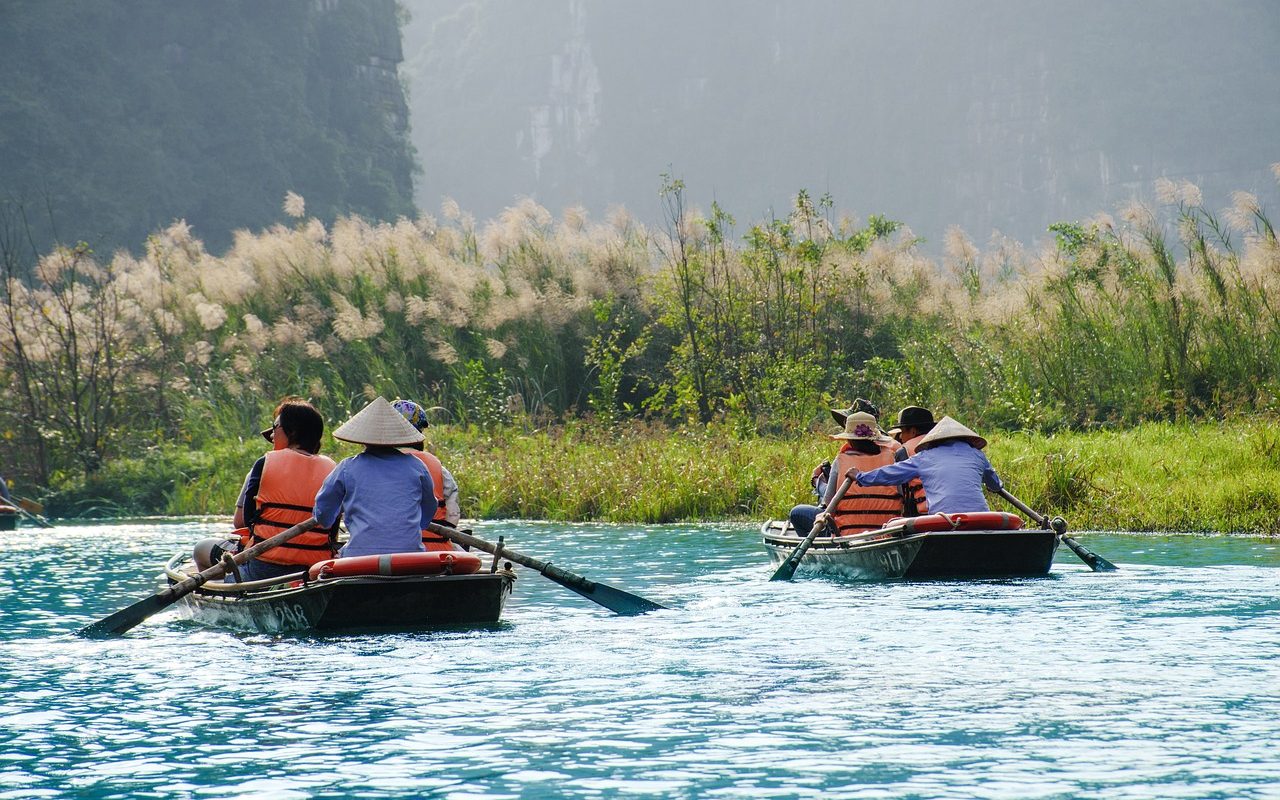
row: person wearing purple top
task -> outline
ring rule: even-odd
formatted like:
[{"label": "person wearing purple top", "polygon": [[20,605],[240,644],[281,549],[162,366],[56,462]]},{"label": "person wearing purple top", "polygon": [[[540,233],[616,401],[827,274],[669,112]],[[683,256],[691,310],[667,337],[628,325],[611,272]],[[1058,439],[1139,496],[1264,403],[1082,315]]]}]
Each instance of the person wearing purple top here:
[{"label": "person wearing purple top", "polygon": [[985,439],[947,415],[928,434],[921,438],[914,456],[891,465],[855,474],[856,483],[863,486],[900,485],[919,477],[923,486],[930,513],[988,512],[989,508],[982,490],[984,486],[994,491],[1002,489],[1002,482],[982,450],[987,444]]},{"label": "person wearing purple top", "polygon": [[333,432],[336,438],[366,446],[364,452],[343,460],[325,480],[315,497],[314,514],[321,526],[331,526],[342,515],[351,538],[339,552],[339,557],[347,557],[423,551],[421,532],[432,520],[438,505],[431,476],[421,461],[397,448],[410,446],[422,441],[424,436],[383,398],[379,397]]}]

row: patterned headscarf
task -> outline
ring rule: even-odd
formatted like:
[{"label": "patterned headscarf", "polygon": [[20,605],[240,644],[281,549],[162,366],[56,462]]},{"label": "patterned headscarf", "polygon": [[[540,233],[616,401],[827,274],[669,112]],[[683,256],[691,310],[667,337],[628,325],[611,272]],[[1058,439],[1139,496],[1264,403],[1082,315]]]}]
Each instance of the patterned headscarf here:
[{"label": "patterned headscarf", "polygon": [[414,401],[401,399],[398,399],[391,404],[393,408],[406,418],[407,421],[420,431],[429,426],[429,422],[424,408]]}]

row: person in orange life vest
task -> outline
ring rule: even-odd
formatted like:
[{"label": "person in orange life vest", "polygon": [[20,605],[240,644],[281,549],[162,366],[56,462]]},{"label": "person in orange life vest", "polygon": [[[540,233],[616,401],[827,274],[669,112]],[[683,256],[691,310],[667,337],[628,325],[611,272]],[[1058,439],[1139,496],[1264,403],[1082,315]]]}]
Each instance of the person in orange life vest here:
[{"label": "person in orange life vest", "polygon": [[[324,429],[323,418],[311,404],[299,399],[289,399],[278,405],[273,426],[261,432],[274,449],[256,461],[246,477],[235,511],[234,523],[241,532],[240,549],[263,541],[312,516],[315,494],[336,465],[331,458],[318,454]],[[305,570],[309,565],[334,557],[337,522],[331,526],[306,532],[241,566],[241,576],[247,582]]]},{"label": "person in orange life vest", "polygon": [[[880,433],[874,416],[865,412],[856,412],[846,416],[845,430],[830,437],[845,442],[849,445],[838,454],[826,493],[810,528],[824,526],[829,518],[833,524],[833,535],[849,535],[878,528],[890,519],[900,515],[902,509],[901,494],[897,487],[879,487],[867,489],[852,487],[838,503],[831,505],[839,486],[845,476],[863,470],[892,464],[895,444]],[[810,530],[796,527],[796,533],[807,534]]]},{"label": "person in orange life vest", "polygon": [[[460,519],[457,484],[453,476],[434,454],[426,450],[424,441],[403,449],[424,463],[432,477],[438,506],[433,519],[434,523],[455,529]],[[429,424],[425,409],[414,401],[399,399],[391,404],[417,430],[424,433]],[[425,528],[422,532],[423,545],[428,551],[462,549],[448,539]]]},{"label": "person in orange life vest", "polygon": [[[859,412],[870,413],[874,418],[879,416],[878,408],[869,401],[858,397],[848,409],[829,409],[831,415],[837,425],[843,428],[849,414]],[[810,482],[816,497],[820,502],[825,495],[830,477],[831,467],[831,461],[824,461],[813,470]],[[797,508],[814,509],[807,518],[811,524],[812,516],[817,513],[816,506],[798,506]],[[841,449],[849,449],[847,444]]]},{"label": "person in orange life vest", "polygon": [[[896,423],[887,433],[902,445],[895,452],[895,462],[900,462],[916,454],[920,440],[936,426],[930,410],[921,407],[909,406],[900,410]],[[923,486],[918,477],[913,479],[905,486],[904,497],[904,516],[928,515],[928,505]]]}]

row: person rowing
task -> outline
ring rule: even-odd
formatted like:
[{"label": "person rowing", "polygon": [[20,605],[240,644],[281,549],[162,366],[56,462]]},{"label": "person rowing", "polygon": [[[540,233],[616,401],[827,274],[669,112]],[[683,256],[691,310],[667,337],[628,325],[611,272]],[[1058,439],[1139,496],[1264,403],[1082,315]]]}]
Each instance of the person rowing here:
[{"label": "person rowing", "polygon": [[983,451],[988,442],[984,438],[949,416],[945,416],[917,442],[915,455],[891,465],[852,473],[859,486],[897,486],[918,478],[922,484],[930,513],[952,513],[990,511],[982,490],[984,486],[997,493],[1004,485]]},{"label": "person rowing", "polygon": [[341,461],[324,482],[314,500],[314,516],[322,527],[333,526],[341,513],[351,537],[337,555],[347,557],[424,551],[421,532],[430,525],[438,507],[432,476],[422,461],[401,449],[418,445],[425,437],[382,397],[378,397],[333,432],[334,438],[366,446],[364,451]]},{"label": "person rowing", "polygon": [[[837,481],[830,481],[821,506],[798,506],[791,511],[792,526],[798,535],[805,535],[815,527],[826,525],[829,517],[834,524],[834,535],[849,535],[879,528],[890,519],[902,515],[901,493],[897,487],[873,487],[846,492],[843,498],[832,507]],[[834,473],[840,475],[892,464],[894,450],[897,444],[880,433],[876,418],[867,412],[854,412],[846,415],[843,431],[833,434],[829,438],[846,443],[836,458]]]}]

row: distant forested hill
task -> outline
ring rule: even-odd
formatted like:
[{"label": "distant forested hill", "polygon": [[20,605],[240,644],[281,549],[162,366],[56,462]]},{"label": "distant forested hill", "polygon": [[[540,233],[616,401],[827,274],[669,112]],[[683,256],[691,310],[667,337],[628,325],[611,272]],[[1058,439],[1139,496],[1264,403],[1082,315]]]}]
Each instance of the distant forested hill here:
[{"label": "distant forested hill", "polygon": [[100,251],[122,246],[137,250],[152,230],[183,217],[213,249],[228,244],[234,228],[263,226],[282,219],[281,203],[287,190],[304,196],[308,214],[327,219],[348,211],[379,219],[413,213],[413,154],[407,139],[407,109],[397,70],[402,54],[395,0],[4,0],[0,5],[0,202],[22,205],[38,243],[85,241]]}]

